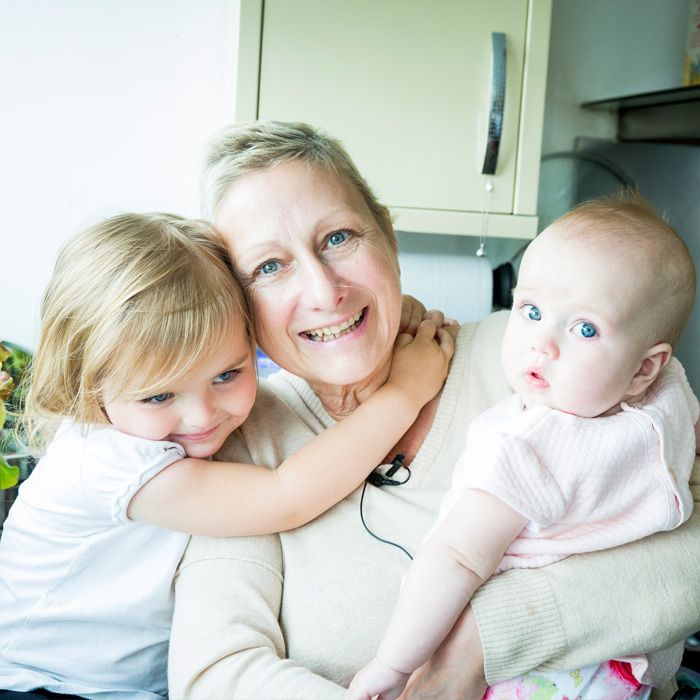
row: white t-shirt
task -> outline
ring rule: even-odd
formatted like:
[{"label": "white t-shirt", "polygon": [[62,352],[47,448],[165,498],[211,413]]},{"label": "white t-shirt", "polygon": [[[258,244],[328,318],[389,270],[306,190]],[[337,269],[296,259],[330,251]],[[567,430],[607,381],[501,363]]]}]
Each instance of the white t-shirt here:
[{"label": "white t-shirt", "polygon": [[80,695],[86,698],[148,700],[167,697],[166,663],[173,604],[172,578],[189,539],[187,535],[129,520],[126,513],[130,499],[143,484],[166,467],[185,456],[182,447],[176,443],[151,441],[122,434],[109,426],[91,426],[84,435],[76,425],[65,422],[28,480],[19,488],[19,495],[6,520],[0,546],[0,689],[29,690],[39,687],[55,692]]}]

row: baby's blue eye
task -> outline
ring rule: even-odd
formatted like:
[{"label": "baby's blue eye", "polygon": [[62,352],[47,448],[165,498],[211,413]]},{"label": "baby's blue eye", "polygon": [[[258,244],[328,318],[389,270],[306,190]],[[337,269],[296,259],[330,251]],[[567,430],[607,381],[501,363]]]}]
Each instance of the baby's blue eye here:
[{"label": "baby's blue eye", "polygon": [[165,393],[161,393],[146,398],[142,400],[142,403],[159,404],[163,403],[169,399],[174,395],[169,392]]},{"label": "baby's blue eye", "polygon": [[233,379],[238,372],[239,371],[233,369],[224,372],[214,378],[214,384],[221,384],[229,382]]},{"label": "baby's blue eye", "polygon": [[531,320],[536,321],[541,321],[542,315],[539,308],[532,304],[524,304],[521,308],[523,315]]},{"label": "baby's blue eye", "polygon": [[349,232],[345,231],[337,231],[328,236],[328,244],[333,247],[339,246],[346,241],[349,237]]},{"label": "baby's blue eye", "polygon": [[260,273],[264,275],[268,275],[278,271],[280,267],[280,263],[277,261],[267,261],[261,265],[259,269]]},{"label": "baby's blue eye", "polygon": [[574,333],[576,333],[585,338],[592,338],[598,334],[596,327],[592,324],[588,322],[583,321],[576,324],[573,329]]}]

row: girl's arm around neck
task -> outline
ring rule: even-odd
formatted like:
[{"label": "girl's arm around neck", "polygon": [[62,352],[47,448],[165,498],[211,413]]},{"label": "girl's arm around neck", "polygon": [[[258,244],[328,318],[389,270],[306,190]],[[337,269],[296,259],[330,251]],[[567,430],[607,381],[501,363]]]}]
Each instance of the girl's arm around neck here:
[{"label": "girl's arm around neck", "polygon": [[433,322],[423,322],[415,337],[400,336],[397,342],[389,378],[385,384],[346,418],[309,442],[274,470],[252,465],[228,463],[186,458],[166,468],[141,487],[129,504],[128,515],[132,519],[191,534],[218,536],[241,536],[267,534],[296,528],[315,518],[356,489],[416,419],[421,407],[439,391],[445,379],[455,343],[447,331],[436,330]]}]

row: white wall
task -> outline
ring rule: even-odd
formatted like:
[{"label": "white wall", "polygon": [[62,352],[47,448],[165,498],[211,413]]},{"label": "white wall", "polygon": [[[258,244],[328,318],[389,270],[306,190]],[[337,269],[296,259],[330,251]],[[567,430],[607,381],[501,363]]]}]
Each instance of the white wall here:
[{"label": "white wall", "polygon": [[171,211],[192,217],[198,215],[198,172],[205,141],[219,127],[233,120],[238,0],[0,0],[0,187],[2,206],[0,245],[2,296],[0,303],[0,337],[33,348],[37,338],[39,297],[49,278],[57,250],[73,232],[103,216],[122,211]]},{"label": "white wall", "polygon": [[578,106],[583,102],[636,93],[679,87],[682,83],[683,65],[689,10],[688,0],[553,0],[549,62],[542,151],[546,153],[573,148],[575,136],[614,137],[616,123],[613,113],[584,110]]},{"label": "white wall", "polygon": [[[200,158],[207,136],[233,118],[238,0],[0,0],[0,187],[3,214],[0,235],[3,300],[0,304],[0,337],[34,347],[37,330],[37,312],[41,291],[47,282],[58,247],[74,231],[103,216],[123,210],[165,210],[192,216],[198,214],[197,185]],[[579,110],[581,101],[637,91],[671,87],[680,84],[688,0],[554,0],[552,35],[543,145],[543,152],[571,148],[576,135],[613,135],[613,117]],[[434,250],[473,255],[478,239],[401,236],[402,246],[409,255],[426,255]],[[510,258],[523,242],[498,239],[487,244],[492,266]]]}]

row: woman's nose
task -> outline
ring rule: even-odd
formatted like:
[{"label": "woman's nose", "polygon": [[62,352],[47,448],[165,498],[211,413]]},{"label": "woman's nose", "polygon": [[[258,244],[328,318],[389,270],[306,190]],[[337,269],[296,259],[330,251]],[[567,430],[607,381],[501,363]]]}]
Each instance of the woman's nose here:
[{"label": "woman's nose", "polygon": [[300,281],[302,288],[302,293],[310,307],[315,310],[332,310],[341,305],[347,293],[347,287],[342,285],[341,280],[332,266],[325,264],[321,261],[317,260],[303,267]]}]

